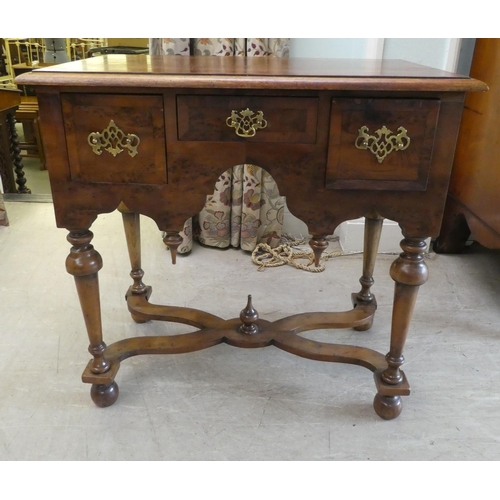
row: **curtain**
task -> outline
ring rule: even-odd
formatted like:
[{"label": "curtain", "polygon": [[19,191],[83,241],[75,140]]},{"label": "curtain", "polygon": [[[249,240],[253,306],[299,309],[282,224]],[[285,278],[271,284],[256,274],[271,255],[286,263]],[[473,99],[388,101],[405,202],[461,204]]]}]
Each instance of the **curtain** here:
[{"label": "curtain", "polygon": [[264,56],[287,57],[289,54],[290,38],[151,38],[149,46],[150,54],[179,55],[186,55],[241,56]]},{"label": "curtain", "polygon": [[[282,232],[285,198],[279,195],[278,187],[268,172],[255,165],[245,164],[232,166],[220,176],[215,185],[214,194],[207,196],[205,206],[198,215],[186,222],[181,234],[183,241],[178,249],[178,253],[188,253],[192,248],[193,237],[205,245],[222,248],[232,246],[251,251],[261,242],[266,243],[275,248],[279,244]],[[150,55],[159,55],[190,56],[188,55],[259,57],[265,56],[288,57],[290,38],[150,38]]]}]

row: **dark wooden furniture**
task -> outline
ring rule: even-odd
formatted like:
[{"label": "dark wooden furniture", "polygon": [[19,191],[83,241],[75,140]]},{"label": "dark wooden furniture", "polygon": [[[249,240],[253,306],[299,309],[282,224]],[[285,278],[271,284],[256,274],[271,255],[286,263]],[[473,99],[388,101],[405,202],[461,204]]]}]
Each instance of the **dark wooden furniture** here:
[{"label": "dark wooden furniture", "polygon": [[21,152],[21,156],[38,158],[40,162],[40,170],[46,170],[46,162],[41,135],[39,119],[39,111],[37,97],[23,96],[16,112],[16,121],[22,124],[24,135],[24,140],[19,142],[20,150],[26,153]]},{"label": "dark wooden furniture", "polygon": [[[31,72],[35,68],[30,64],[25,63],[27,62],[19,62],[21,63],[12,64],[12,70],[14,74],[14,78],[22,74]],[[35,96],[35,92],[34,87],[21,85],[22,86],[18,86],[19,90],[21,91],[23,96]]]},{"label": "dark wooden furniture", "polygon": [[27,188],[21,155],[19,140],[15,125],[16,124],[15,115],[17,109],[21,101],[21,94],[18,90],[0,89],[0,175],[3,187],[5,193],[17,193],[28,194],[32,192]]},{"label": "dark wooden furniture", "polygon": [[[65,64],[18,77],[18,83],[35,85],[39,103],[44,141],[58,227],[68,228],[71,250],[65,265],[75,279],[89,337],[92,358],[83,374],[83,381],[92,384],[91,397],[98,406],[113,405],[119,393],[115,378],[121,362],[128,357],[148,353],[182,353],[203,349],[223,342],[240,347],[260,347],[272,345],[305,358],[361,365],[374,372],[377,391],[373,408],[384,419],[396,418],[401,412],[401,396],[410,394],[409,384],[402,370],[403,350],[419,286],[427,281],[427,268],[424,259],[425,239],[439,232],[465,92],[486,90],[479,81],[400,61],[348,61],[312,59],[108,56]],[[292,211],[307,224],[313,237],[311,243],[318,264],[328,236],[344,220],[366,216],[365,250],[360,292],[352,294],[354,308],[346,312],[322,312],[298,314],[272,322],[259,318],[250,298],[238,317],[227,320],[196,309],[151,304],[151,288],[143,283],[140,250],[139,213],[151,217],[166,234],[165,241],[171,248],[174,259],[184,221],[203,207],[207,193],[211,193],[217,177],[230,166],[250,162],[271,172]],[[118,208],[123,214],[134,283],[127,292],[128,307],[134,321],[141,323],[154,319],[184,323],[200,328],[197,332],[181,335],[131,338],[106,346],[102,334],[98,276],[103,261],[91,243],[93,236],[89,229],[99,213],[110,212]],[[403,230],[402,252],[390,270],[396,283],[390,349],[386,356],[371,349],[311,341],[299,334],[314,329],[353,327],[365,331],[371,326],[376,307],[372,278],[383,216],[398,221]]]},{"label": "dark wooden furniture", "polygon": [[441,232],[434,244],[435,251],[439,253],[458,253],[463,249],[471,233],[474,240],[489,248],[500,248],[500,162],[499,158],[500,148],[499,140],[500,114],[500,39],[477,39],[471,69],[471,76],[480,79],[488,84],[490,92],[469,94],[466,98],[450,185]]}]

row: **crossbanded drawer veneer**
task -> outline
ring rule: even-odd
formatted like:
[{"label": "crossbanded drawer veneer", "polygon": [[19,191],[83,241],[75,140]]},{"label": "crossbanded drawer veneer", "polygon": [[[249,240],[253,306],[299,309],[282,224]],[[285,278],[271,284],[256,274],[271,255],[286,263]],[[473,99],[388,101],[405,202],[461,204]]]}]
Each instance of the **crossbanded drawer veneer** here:
[{"label": "crossbanded drawer veneer", "polygon": [[[66,262],[68,272],[74,276],[88,333],[92,358],[81,377],[91,385],[91,397],[98,406],[110,406],[119,396],[115,379],[121,360],[140,354],[170,354],[190,352],[225,342],[238,347],[262,347],[270,345],[309,359],[361,365],[374,373],[377,390],[373,408],[384,419],[396,418],[401,412],[401,396],[410,394],[409,384],[401,368],[404,346],[419,286],[426,282],[428,271],[424,260],[425,240],[439,233],[464,98],[467,91],[485,91],[487,85],[473,79],[401,61],[351,61],[314,59],[175,57],[135,55],[108,55],[46,68],[18,77],[17,83],[35,86],[40,108],[43,136],[58,227],[69,229],[68,241],[73,245]],[[308,225],[316,266],[327,246],[326,237],[344,220],[365,216],[365,247],[360,291],[352,295],[353,307],[351,311],[301,313],[272,322],[260,318],[250,298],[238,317],[227,320],[199,310],[150,303],[151,287],[144,284],[141,266],[139,213],[152,218],[165,233],[174,263],[184,221],[202,208],[219,175],[231,166],[245,163],[256,164],[271,173],[292,212]],[[158,320],[186,323],[199,329],[193,333],[125,339],[108,346],[103,339],[98,279],[103,260],[92,245],[91,225],[98,215],[118,209],[122,212],[134,282],[127,293],[127,303],[133,319],[139,323]],[[395,283],[391,338],[388,355],[367,348],[312,341],[301,336],[301,332],[317,329],[340,328],[370,329],[377,304],[371,290],[377,248],[384,216],[398,222],[403,230],[402,252],[389,271]]]}]

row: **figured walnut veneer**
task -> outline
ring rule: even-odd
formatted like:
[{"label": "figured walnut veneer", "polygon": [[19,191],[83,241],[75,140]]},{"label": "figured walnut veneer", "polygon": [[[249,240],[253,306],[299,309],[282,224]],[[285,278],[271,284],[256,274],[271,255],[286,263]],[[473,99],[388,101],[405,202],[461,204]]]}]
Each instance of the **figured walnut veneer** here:
[{"label": "figured walnut veneer", "polygon": [[[316,360],[357,364],[373,371],[377,385],[374,409],[384,419],[396,418],[401,412],[401,396],[409,395],[409,384],[402,370],[404,346],[419,286],[427,280],[424,239],[439,232],[465,92],[487,90],[480,81],[401,61],[352,61],[311,59],[178,57],[109,55],[42,69],[17,78],[18,83],[36,86],[57,223],[68,230],[72,248],[67,261],[67,271],[74,276],[89,337],[92,358],[83,375],[83,381],[92,384],[91,397],[98,406],[112,405],[119,395],[115,378],[121,361],[138,354],[170,354],[191,352],[224,342],[239,347],[261,347],[272,345],[297,355]],[[232,166],[244,163],[255,164],[271,172],[291,211],[308,225],[316,266],[328,244],[325,238],[344,220],[366,216],[365,241],[361,290],[352,295],[353,307],[350,311],[301,313],[272,322],[260,317],[247,291],[242,291],[242,308],[240,316],[227,320],[197,309],[156,305],[150,301],[151,287],[144,285],[141,265],[139,213],[151,217],[166,234],[165,243],[171,247],[173,262],[184,221],[202,208],[218,176]],[[141,323],[156,320],[184,323],[199,329],[184,335],[131,338],[107,346],[103,340],[98,284],[102,259],[92,245],[91,226],[97,215],[118,209],[122,212],[134,282],[127,294],[127,305],[134,321]],[[376,254],[384,216],[398,222],[403,230],[402,252],[391,268],[395,289],[390,349],[386,356],[370,349],[308,340],[300,335],[307,330],[352,327],[360,331],[370,329],[376,309],[375,295],[371,291]],[[410,144],[392,149],[384,158],[355,145],[361,132],[392,131],[393,135],[404,129]],[[234,120],[244,117],[261,121],[247,138],[235,133]]]}]

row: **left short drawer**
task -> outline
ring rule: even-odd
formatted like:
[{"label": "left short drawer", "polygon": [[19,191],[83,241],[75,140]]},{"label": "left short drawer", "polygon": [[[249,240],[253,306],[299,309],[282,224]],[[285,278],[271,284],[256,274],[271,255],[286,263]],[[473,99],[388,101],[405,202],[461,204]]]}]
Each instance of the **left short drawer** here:
[{"label": "left short drawer", "polygon": [[162,184],[167,182],[165,128],[164,124],[163,99],[161,95],[146,95],[124,94],[117,95],[82,93],[65,93],[61,97],[71,176],[71,180],[84,182],[103,183]]}]

